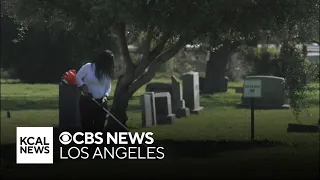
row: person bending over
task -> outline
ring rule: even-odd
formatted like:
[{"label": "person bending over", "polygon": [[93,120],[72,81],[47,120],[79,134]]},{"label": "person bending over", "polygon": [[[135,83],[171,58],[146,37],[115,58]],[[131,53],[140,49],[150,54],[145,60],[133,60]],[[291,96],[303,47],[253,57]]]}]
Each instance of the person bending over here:
[{"label": "person bending over", "polygon": [[106,50],[100,54],[94,61],[87,63],[80,68],[76,75],[76,80],[78,84],[83,92],[83,95],[80,97],[79,104],[81,120],[82,127],[84,131],[103,131],[107,113],[91,99],[92,97],[98,101],[103,106],[107,109],[107,101],[111,91],[112,76],[114,68],[114,57],[112,51]]}]

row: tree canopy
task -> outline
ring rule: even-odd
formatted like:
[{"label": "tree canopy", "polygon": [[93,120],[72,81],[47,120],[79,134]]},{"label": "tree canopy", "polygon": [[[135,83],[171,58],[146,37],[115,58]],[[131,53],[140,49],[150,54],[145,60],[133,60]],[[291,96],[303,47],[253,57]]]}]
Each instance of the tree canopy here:
[{"label": "tree canopy", "polygon": [[284,36],[285,31],[287,32],[303,28],[308,30],[318,22],[319,12],[319,4],[317,0],[245,0],[237,1],[215,0],[138,0],[134,1],[126,0],[97,0],[93,1],[79,0],[68,1],[60,0],[6,0],[5,2],[10,12],[16,16],[18,20],[27,24],[34,24],[44,26],[51,27],[53,33],[59,30],[76,33],[80,37],[103,39],[101,37],[112,32],[118,32],[125,36],[128,30],[131,35],[127,42],[131,43],[143,34],[161,42],[165,40],[169,42],[183,44],[182,42],[188,42],[199,39],[211,40],[214,46],[221,43],[224,39],[233,40],[253,38],[263,30],[271,31],[275,34]]},{"label": "tree canopy", "polygon": [[[153,78],[155,72],[163,62],[167,61],[188,43],[203,43],[208,44],[214,48],[218,47],[225,42],[234,43],[241,43],[257,39],[263,34],[280,37],[282,41],[300,41],[305,42],[310,41],[310,29],[319,22],[319,0],[215,0],[107,0],[4,0],[3,5],[9,15],[13,17],[24,26],[48,27],[53,35],[59,32],[68,33],[74,35],[80,43],[92,48],[105,48],[104,41],[111,37],[116,37],[126,66],[126,73],[119,79],[115,93],[114,108],[124,104],[122,110],[126,109],[127,103],[135,91]],[[142,55],[139,61],[133,61],[128,50],[128,45],[133,43],[140,45],[139,49]]]},{"label": "tree canopy", "polygon": [[[186,44],[194,41],[207,42],[214,47],[218,46],[224,41],[230,41],[249,40],[260,35],[261,31],[271,31],[271,33],[282,37],[286,37],[288,33],[298,29],[308,28],[307,24],[316,24],[311,22],[318,22],[319,10],[318,0],[245,0],[237,1],[215,0],[138,0],[134,1],[128,0],[97,0],[93,1],[79,0],[66,1],[64,0],[4,0],[7,8],[16,19],[25,24],[50,27],[52,34],[62,31],[71,33],[77,36],[79,40],[86,41],[85,45],[91,42],[101,41],[100,46],[103,46],[103,40],[108,36],[117,35],[122,52],[128,67],[135,67],[128,53],[127,45],[139,39],[144,41],[139,45],[143,46],[143,59],[156,62],[164,62],[174,55],[178,50]],[[149,65],[151,63],[141,63]],[[305,35],[303,38],[310,37]],[[127,36],[129,31],[130,36]]]}]

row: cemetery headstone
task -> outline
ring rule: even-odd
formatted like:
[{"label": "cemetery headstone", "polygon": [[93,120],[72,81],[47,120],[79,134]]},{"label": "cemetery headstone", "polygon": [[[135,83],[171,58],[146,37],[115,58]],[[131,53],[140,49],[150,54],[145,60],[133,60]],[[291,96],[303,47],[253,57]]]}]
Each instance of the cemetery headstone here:
[{"label": "cemetery headstone", "polygon": [[243,93],[243,87],[235,87],[235,93]]},{"label": "cemetery headstone", "polygon": [[155,93],[155,98],[156,116],[156,120],[158,125],[171,124],[175,123],[176,115],[172,113],[171,100],[171,96],[169,92],[161,92],[159,93]]},{"label": "cemetery headstone", "polygon": [[262,87],[261,84],[261,80],[259,79],[246,79],[244,80],[243,93],[243,97],[246,98],[250,98],[251,117],[251,140],[254,140],[254,120],[255,100],[259,98],[261,98],[261,91]]},{"label": "cemetery headstone", "polygon": [[320,130],[320,123],[317,124],[319,125],[309,125],[297,124],[293,124],[289,123],[287,128],[287,132],[304,133],[318,133]]},{"label": "cemetery headstone", "polygon": [[150,83],[148,84],[147,84],[146,88],[146,92],[169,92],[171,95],[172,91],[172,85],[168,83]]},{"label": "cemetery headstone", "polygon": [[172,81],[172,92],[171,96],[172,102],[172,108],[174,115],[175,113],[177,118],[189,116],[190,114],[190,109],[185,106],[185,102],[183,99],[183,95],[182,86],[178,79],[174,76],[171,77]]},{"label": "cemetery headstone", "polygon": [[156,126],[156,115],[155,100],[155,96],[154,92],[147,92],[142,95],[140,101],[141,99],[142,111],[142,126],[145,127],[152,127]]},{"label": "cemetery headstone", "polygon": [[191,72],[186,73],[182,76],[183,86],[183,98],[185,101],[185,106],[189,108],[191,113],[197,114],[204,108],[200,106],[200,102],[199,83],[199,76],[198,72],[195,72],[191,71]]},{"label": "cemetery headstone", "polygon": [[[171,96],[171,102],[173,101],[172,92],[172,84],[168,83],[151,83],[147,84],[146,88],[146,92],[152,92],[156,93],[165,92],[169,92]],[[172,112],[172,109],[171,110]]]},{"label": "cemetery headstone", "polygon": [[62,130],[76,130],[81,129],[80,113],[79,109],[79,105],[80,91],[78,87],[73,85],[66,85],[60,84],[59,87],[59,129]]},{"label": "cemetery headstone", "polygon": [[[255,102],[255,108],[264,109],[286,109],[290,108],[289,102],[285,95],[285,79],[281,77],[271,76],[248,76],[244,79],[261,80],[261,98],[256,99]],[[249,107],[250,105],[250,98],[246,98],[242,96],[242,100],[241,104],[238,105],[241,107]]]}]

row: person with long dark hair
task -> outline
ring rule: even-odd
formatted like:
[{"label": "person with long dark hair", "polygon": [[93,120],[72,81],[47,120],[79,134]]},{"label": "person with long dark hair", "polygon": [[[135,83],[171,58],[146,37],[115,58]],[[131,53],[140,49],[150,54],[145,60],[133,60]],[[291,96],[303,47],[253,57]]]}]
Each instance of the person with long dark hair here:
[{"label": "person with long dark hair", "polygon": [[92,97],[98,101],[103,106],[107,109],[107,102],[109,95],[110,97],[112,79],[114,68],[114,56],[112,52],[107,50],[98,55],[96,59],[91,62],[87,63],[80,68],[76,75],[76,80],[82,91],[83,95],[80,97],[79,104],[81,120],[82,127],[84,131],[103,131],[106,118],[106,114],[100,106],[99,106],[91,99]]}]

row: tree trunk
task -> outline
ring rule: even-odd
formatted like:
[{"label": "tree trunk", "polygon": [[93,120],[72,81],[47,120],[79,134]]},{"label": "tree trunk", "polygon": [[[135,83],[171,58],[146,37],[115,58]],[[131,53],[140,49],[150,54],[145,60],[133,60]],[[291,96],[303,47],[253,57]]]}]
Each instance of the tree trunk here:
[{"label": "tree trunk", "polygon": [[164,34],[159,42],[157,46],[150,51],[150,45],[153,35],[153,28],[149,29],[145,39],[143,51],[143,56],[139,62],[140,63],[133,63],[128,49],[125,27],[125,23],[120,23],[117,29],[117,33],[119,40],[119,44],[121,48],[121,54],[123,55],[126,66],[126,74],[118,78],[118,80],[114,95],[113,104],[110,110],[113,116],[115,116],[117,120],[110,116],[109,115],[106,131],[112,131],[110,132],[121,131],[127,131],[123,126],[127,127],[126,124],[128,118],[126,113],[130,99],[135,92],[145,84],[151,81],[160,65],[164,63],[174,56],[191,38],[196,38],[192,36],[188,36],[188,38],[182,37],[174,44],[168,49],[164,51],[165,46],[167,42],[170,37],[170,33]]},{"label": "tree trunk", "polygon": [[222,47],[220,47],[217,51],[213,52],[210,52],[210,57],[207,63],[205,80],[204,85],[204,87],[202,91],[202,94],[211,94],[219,92],[223,92],[225,88],[224,89],[226,71],[227,65],[230,59],[233,52],[236,48],[238,46],[235,46],[229,43],[224,43]]},{"label": "tree trunk", "polygon": [[108,123],[105,131],[114,132],[127,131],[120,125],[122,124],[126,127],[127,127],[126,123],[128,119],[127,112],[126,112],[128,107],[129,101],[134,93],[135,92],[145,84],[151,81],[155,74],[156,69],[159,65],[160,64],[156,64],[150,68],[149,69],[147,73],[141,74],[138,79],[133,79],[134,75],[134,71],[130,72],[126,72],[126,74],[120,77],[119,77],[116,89],[115,90],[113,102],[110,112],[119,120],[121,124],[110,116],[108,118]]},{"label": "tree trunk", "polygon": [[[123,76],[118,77],[118,81],[114,94],[113,103],[110,109],[109,109],[111,114],[116,117],[117,120],[110,116],[108,118],[108,123],[106,129],[108,131],[125,131],[125,130],[121,125],[121,124],[127,127],[126,122],[128,119],[126,112],[128,105],[130,99],[132,95],[129,93],[128,88],[129,84],[133,83],[125,80],[129,77],[131,77],[127,74]],[[121,122],[117,122],[118,119]]]},{"label": "tree trunk", "polygon": [[110,132],[117,132],[126,131],[126,129],[121,126],[121,124],[127,127],[126,123],[128,119],[126,111],[127,109],[130,98],[127,98],[129,93],[127,91],[126,95],[123,96],[114,100],[114,103],[118,104],[115,106],[113,105],[109,112],[119,120],[119,122],[114,119],[110,115],[108,118],[108,122],[106,130]]}]

